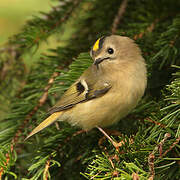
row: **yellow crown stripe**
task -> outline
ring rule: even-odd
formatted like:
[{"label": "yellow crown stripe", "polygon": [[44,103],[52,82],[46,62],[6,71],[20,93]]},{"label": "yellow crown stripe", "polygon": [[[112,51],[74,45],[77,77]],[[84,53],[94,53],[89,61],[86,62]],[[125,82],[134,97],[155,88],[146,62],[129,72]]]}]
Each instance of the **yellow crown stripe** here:
[{"label": "yellow crown stripe", "polygon": [[95,43],[93,47],[93,51],[97,51],[99,49],[99,45],[100,37]]}]

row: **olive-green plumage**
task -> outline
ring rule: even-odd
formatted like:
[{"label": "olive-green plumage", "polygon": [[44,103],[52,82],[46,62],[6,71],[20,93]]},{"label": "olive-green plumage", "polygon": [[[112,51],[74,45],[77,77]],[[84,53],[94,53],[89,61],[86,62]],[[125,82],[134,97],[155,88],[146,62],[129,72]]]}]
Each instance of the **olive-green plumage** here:
[{"label": "olive-green plumage", "polygon": [[97,126],[103,127],[115,123],[130,112],[137,104],[144,93],[146,85],[146,66],[140,50],[131,38],[115,35],[110,35],[112,36],[103,37],[97,40],[90,53],[94,61],[94,62],[68,90],[64,94],[54,107],[49,111],[50,115],[49,117],[33,130],[27,138],[33,135],[43,129],[57,120],[62,121],[66,121],[73,125],[77,125],[86,130],[92,129]]}]

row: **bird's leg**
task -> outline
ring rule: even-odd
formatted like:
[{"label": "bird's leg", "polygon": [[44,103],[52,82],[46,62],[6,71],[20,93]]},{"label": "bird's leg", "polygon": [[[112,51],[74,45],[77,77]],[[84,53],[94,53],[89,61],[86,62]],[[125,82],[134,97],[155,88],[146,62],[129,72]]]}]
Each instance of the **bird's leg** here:
[{"label": "bird's leg", "polygon": [[57,130],[61,130],[60,129],[58,122],[56,120],[55,125]]},{"label": "bird's leg", "polygon": [[113,146],[117,149],[119,149],[119,144],[117,142],[113,141],[111,137],[101,128],[98,126],[96,126],[97,129],[104,134],[105,137],[109,139]]}]

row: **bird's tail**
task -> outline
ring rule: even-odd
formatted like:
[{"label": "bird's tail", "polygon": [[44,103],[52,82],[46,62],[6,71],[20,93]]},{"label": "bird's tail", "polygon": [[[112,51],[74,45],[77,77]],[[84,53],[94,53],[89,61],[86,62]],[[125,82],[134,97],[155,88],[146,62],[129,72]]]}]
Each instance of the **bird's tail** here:
[{"label": "bird's tail", "polygon": [[35,134],[42,130],[56,121],[58,117],[63,113],[61,112],[56,112],[52,114],[46,119],[41,123],[34,129],[33,130],[25,139],[26,140]]}]

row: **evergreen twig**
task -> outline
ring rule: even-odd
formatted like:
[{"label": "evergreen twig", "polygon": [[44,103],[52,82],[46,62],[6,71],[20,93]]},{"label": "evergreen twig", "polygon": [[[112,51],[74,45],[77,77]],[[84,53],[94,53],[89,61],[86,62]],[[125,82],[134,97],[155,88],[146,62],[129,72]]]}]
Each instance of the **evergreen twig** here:
[{"label": "evergreen twig", "polygon": [[50,160],[49,158],[46,162],[45,168],[44,171],[43,175],[44,173],[44,180],[48,180],[48,170],[50,166]]},{"label": "evergreen twig", "polygon": [[148,162],[150,174],[150,176],[148,180],[153,180],[155,176],[154,163],[155,157],[155,153],[159,150],[160,150],[160,154],[162,153],[161,150],[162,152],[162,147],[165,142],[171,135],[168,133],[167,132],[164,136],[163,140],[159,143],[149,155],[148,158]]},{"label": "evergreen twig", "polygon": [[147,33],[151,33],[154,29],[156,24],[159,22],[159,18],[156,18],[145,30],[138,34],[134,35],[133,39],[135,40],[140,39]]},{"label": "evergreen twig", "polygon": [[151,119],[149,117],[144,119],[150,122],[155,124],[156,125],[160,126],[162,128],[166,128],[166,125],[165,125],[161,123]]},{"label": "evergreen twig", "polygon": [[133,180],[139,180],[139,177],[137,173],[133,172],[132,176]]},{"label": "evergreen twig", "polygon": [[118,26],[120,22],[120,21],[122,18],[126,10],[127,5],[128,1],[129,0],[123,0],[121,4],[120,5],[118,12],[113,21],[112,27],[111,31],[113,35],[114,34],[117,32]]},{"label": "evergreen twig", "polygon": [[[28,123],[32,116],[37,112],[38,108],[42,106],[46,101],[48,96],[48,91],[51,86],[52,86],[55,79],[59,74],[58,72],[54,72],[50,79],[49,80],[47,85],[44,89],[44,92],[42,96],[39,100],[38,105],[34,107],[34,109],[28,114],[23,122],[16,132],[14,137],[12,138],[11,147],[11,153],[12,153],[19,139],[20,138],[25,127]],[[10,158],[10,156],[7,152],[6,157],[6,161],[5,165],[7,166]],[[0,169],[0,178],[2,177],[4,169],[2,166]]]},{"label": "evergreen twig", "polygon": [[163,153],[161,157],[163,157],[175,147],[175,145],[179,143],[180,139],[180,137],[178,137],[174,143],[168,148],[170,149],[168,149]]}]

